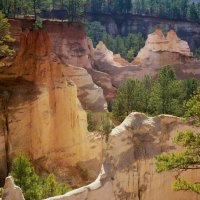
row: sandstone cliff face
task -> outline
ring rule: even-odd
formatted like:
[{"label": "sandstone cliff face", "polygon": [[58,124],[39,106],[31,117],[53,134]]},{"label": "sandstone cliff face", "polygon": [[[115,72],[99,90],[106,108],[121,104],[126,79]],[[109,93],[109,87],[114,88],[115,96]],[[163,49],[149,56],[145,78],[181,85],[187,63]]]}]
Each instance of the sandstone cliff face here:
[{"label": "sandstone cliff face", "polygon": [[5,183],[3,190],[2,200],[25,200],[23,194],[22,195],[22,190],[14,184],[14,181],[12,177],[7,177]]},{"label": "sandstone cliff face", "polygon": [[[64,76],[72,75],[72,77],[68,77],[75,82],[78,88],[78,96],[81,103],[84,109],[88,109],[95,112],[102,111],[106,108],[106,101],[103,94],[103,90],[94,83],[90,74],[84,69],[91,69],[91,65],[92,63],[91,59],[93,50],[92,42],[86,35],[83,27],[81,24],[61,23],[59,22],[45,21],[43,26],[45,31],[47,31],[51,41],[51,47],[54,57],[55,61],[58,57],[61,64],[62,63],[63,72]],[[33,21],[29,20],[10,20],[11,28],[11,32],[14,38],[23,45],[24,42],[23,37],[27,34],[27,30],[31,29]],[[31,43],[31,49],[27,48],[29,52],[34,50],[34,42]],[[27,50],[20,48],[22,52]],[[40,38],[38,38],[37,42],[40,43]],[[72,65],[77,67],[69,67]],[[33,62],[35,58],[32,58]]]},{"label": "sandstone cliff face", "polygon": [[[168,200],[196,200],[200,199],[199,195],[189,192],[176,192],[172,190],[171,185],[177,172],[165,172],[158,175],[155,171],[155,161],[154,156],[164,152],[178,151],[180,149],[172,143],[172,139],[177,133],[177,131],[186,130],[193,130],[199,133],[200,129],[192,126],[184,122],[179,118],[166,115],[162,115],[155,117],[147,117],[146,115],[139,113],[131,113],[122,124],[114,129],[111,134],[108,145],[105,151],[105,158],[101,173],[94,183],[78,189],[59,197],[50,198],[47,200],[81,200],[85,199],[92,200],[142,200],[155,200],[159,199]],[[191,172],[185,172],[183,176],[191,181],[195,181],[199,180],[200,176],[199,170],[194,170]]]},{"label": "sandstone cliff face", "polygon": [[188,61],[191,60],[192,56],[193,56],[192,52],[191,52],[187,42],[183,41],[179,38],[174,30],[170,30],[167,34],[166,38],[161,29],[158,27],[154,33],[148,35],[148,39],[146,41],[145,47],[141,49],[137,56],[133,62],[134,63],[147,65],[147,64],[143,62],[147,62],[149,65],[152,64],[156,65],[175,64],[180,64]]},{"label": "sandstone cliff face", "polygon": [[86,114],[77,98],[77,86],[65,76],[62,70],[64,67],[60,60],[56,55],[51,53],[51,40],[46,31],[33,30],[34,31],[23,33],[21,37],[21,45],[13,67],[11,67],[0,74],[0,129],[0,141],[1,145],[0,152],[0,159],[1,163],[0,168],[1,184],[10,167],[10,162],[14,156],[23,151],[29,155],[37,167],[48,172],[52,172],[65,179],[70,176],[69,181],[73,184],[78,184],[82,182],[78,172],[77,166],[81,169],[88,169],[88,178],[94,177],[98,172],[99,166],[101,162],[101,139],[95,139],[95,136],[91,135],[87,132],[87,119]]}]

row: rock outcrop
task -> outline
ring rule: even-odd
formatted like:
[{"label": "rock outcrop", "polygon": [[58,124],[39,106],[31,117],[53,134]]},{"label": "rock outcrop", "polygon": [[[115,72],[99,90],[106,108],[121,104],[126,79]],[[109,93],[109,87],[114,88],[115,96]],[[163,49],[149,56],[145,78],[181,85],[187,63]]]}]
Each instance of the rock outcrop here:
[{"label": "rock outcrop", "polygon": [[144,48],[142,48],[133,62],[133,63],[140,64],[144,64],[144,62],[148,62],[150,64],[156,65],[177,64],[185,63],[187,60],[191,60],[191,59],[193,55],[191,51],[187,42],[182,40],[179,38],[174,30],[170,30],[167,34],[166,38],[161,29],[158,27],[154,33],[148,35],[148,39],[146,41]]},{"label": "rock outcrop", "polygon": [[17,186],[14,183],[14,181],[12,177],[10,176],[6,178],[5,183],[3,190],[2,200],[25,200],[21,189]]},{"label": "rock outcrop", "polygon": [[[94,51],[93,57],[94,63],[93,68],[98,71],[101,71],[107,74],[113,86],[117,88],[121,86],[123,82],[129,78],[136,78],[140,79],[147,75],[155,77],[161,68],[166,65],[173,65],[176,71],[177,77],[181,79],[189,78],[193,77],[200,78],[200,62],[194,59],[193,55],[189,47],[187,42],[180,39],[174,30],[170,30],[165,37],[161,29],[157,28],[155,32],[149,35],[145,45],[140,51],[137,56],[132,63],[126,64],[122,61],[120,57],[115,55],[107,49],[103,43],[100,43]],[[119,65],[119,63],[124,63],[124,65]],[[118,63],[115,62],[118,61]]]},{"label": "rock outcrop", "polygon": [[68,180],[71,184],[77,185],[82,182],[79,174],[79,170],[92,169],[87,171],[89,179],[97,175],[101,164],[101,153],[102,149],[101,144],[102,140],[93,135],[89,134],[87,130],[87,117],[77,97],[77,86],[64,74],[63,70],[67,65],[63,66],[61,61],[51,50],[52,45],[51,40],[46,31],[38,30],[34,30],[22,34],[20,48],[13,66],[5,69],[0,75],[0,163],[0,171],[1,185],[10,168],[10,163],[13,157],[22,151],[29,155],[35,165],[39,168],[48,172],[53,172],[58,176]]},{"label": "rock outcrop", "polygon": [[[83,25],[76,23],[65,23],[49,21],[44,21],[43,28],[48,34],[47,40],[50,39],[51,41],[51,47],[47,46],[47,49],[51,49],[54,55],[53,61],[59,58],[60,63],[62,64],[64,76],[73,75],[69,78],[76,83],[78,90],[78,96],[81,103],[84,108],[96,112],[100,111],[104,111],[106,107],[106,101],[103,94],[103,90],[94,83],[92,78],[90,74],[85,69],[92,69],[92,63],[91,59],[93,50],[93,46],[91,41],[86,35]],[[30,39],[29,44],[25,45],[24,37],[29,31],[33,25],[33,21],[24,19],[25,20],[10,20],[11,26],[11,32],[13,36],[20,44],[24,48],[20,48],[20,51],[18,55],[21,54],[28,49],[29,52],[34,51],[34,41],[35,37]],[[42,47],[36,51],[45,51],[45,47]],[[37,42],[40,43],[40,38],[37,38]],[[29,47],[25,48],[26,45],[31,46],[31,50]],[[28,66],[26,62],[24,65]],[[75,66],[77,67],[71,67],[71,65]],[[32,58],[33,62],[35,58]]]},{"label": "rock outcrop", "polygon": [[107,63],[105,64],[118,67],[122,67],[128,65],[129,63],[124,60],[119,54],[115,55],[114,55],[112,51],[108,50],[105,44],[101,41],[97,44],[97,45],[95,49],[94,50],[93,54],[93,58],[96,62],[100,61],[98,62]]},{"label": "rock outcrop", "polygon": [[[108,145],[105,151],[105,158],[101,173],[94,183],[70,192],[62,196],[49,198],[48,200],[80,200],[84,199],[93,200],[125,200],[155,200],[159,199],[168,200],[168,199],[175,200],[196,200],[200,199],[199,195],[191,192],[177,192],[173,191],[171,185],[177,172],[164,172],[160,174],[155,172],[155,156],[164,152],[172,152],[180,150],[172,141],[172,138],[176,135],[178,131],[187,130],[192,130],[196,132],[200,131],[200,127],[195,127],[174,116],[162,115],[155,117],[147,117],[146,115],[139,113],[131,113],[122,124],[114,129],[111,134]],[[183,176],[191,181],[195,181],[199,180],[200,176],[199,170],[192,170],[189,172],[184,172]]]}]

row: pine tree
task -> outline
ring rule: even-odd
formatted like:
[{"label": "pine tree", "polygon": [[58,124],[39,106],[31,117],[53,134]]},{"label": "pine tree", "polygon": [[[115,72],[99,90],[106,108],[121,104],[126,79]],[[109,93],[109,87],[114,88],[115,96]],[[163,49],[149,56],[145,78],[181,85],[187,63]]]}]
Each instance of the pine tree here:
[{"label": "pine tree", "polygon": [[39,176],[37,176],[33,167],[31,164],[31,163],[25,155],[21,154],[15,158],[12,163],[12,169],[10,174],[12,175],[15,181],[16,185],[20,187],[22,190],[24,194],[25,199],[28,200],[32,200],[32,199],[36,200],[40,200],[41,198],[42,193],[42,189],[40,185],[38,185],[39,180]]},{"label": "pine tree", "polygon": [[153,86],[150,99],[149,102],[149,110],[151,114],[156,114],[156,115],[161,113],[164,114],[170,114],[178,116],[181,116],[183,113],[182,106],[185,96],[184,83],[185,82],[176,80],[176,77],[174,69],[170,66],[164,66],[159,73],[158,77]]},{"label": "pine tree", "polygon": [[181,175],[184,171],[200,169],[200,133],[195,133],[191,131],[186,131],[184,132],[179,132],[178,136],[174,138],[174,142],[184,148],[181,152],[177,153],[172,153],[162,154],[155,157],[156,159],[156,170],[159,174],[160,173],[164,171],[170,171],[174,170],[178,171],[178,173],[176,177],[176,179],[173,185],[173,189],[176,191],[184,190],[187,191],[192,191],[196,193],[200,194],[200,183],[191,183],[185,180],[181,179]]},{"label": "pine tree", "polygon": [[192,96],[191,97],[185,104],[185,115],[187,118],[191,118],[191,117],[195,119],[197,125],[200,125],[200,88],[198,89],[196,94]]},{"label": "pine tree", "polygon": [[[8,21],[2,13],[1,11],[0,14],[0,31],[1,29],[0,34],[0,59],[5,57],[8,56],[12,56],[14,52],[15,51],[11,49],[8,44],[11,42],[15,41],[14,40],[11,36],[9,31],[10,25]],[[0,65],[2,64],[0,60]]]}]

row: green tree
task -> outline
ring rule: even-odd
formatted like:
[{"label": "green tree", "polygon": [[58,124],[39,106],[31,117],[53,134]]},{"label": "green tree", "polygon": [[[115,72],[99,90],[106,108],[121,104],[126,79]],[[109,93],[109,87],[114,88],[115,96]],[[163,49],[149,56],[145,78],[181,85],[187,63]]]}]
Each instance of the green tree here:
[{"label": "green tree", "polygon": [[187,100],[196,93],[198,88],[200,85],[199,86],[199,81],[197,79],[193,78],[188,78],[190,79],[187,79],[183,82],[185,82],[186,96],[185,100],[186,99]]},{"label": "green tree", "polygon": [[84,5],[86,2],[86,0],[67,0],[65,4],[67,9],[67,12],[69,19],[70,22],[79,21],[83,18],[82,17],[84,10]]},{"label": "green tree", "polygon": [[[9,25],[8,21],[2,13],[1,11],[0,13],[0,31],[1,29],[0,34],[0,59],[5,57],[8,56],[12,56],[14,52],[14,50],[12,50],[8,44],[11,42],[12,42],[15,40],[11,37],[9,29],[10,27],[10,23]],[[1,62],[0,60],[0,64],[2,64]]]},{"label": "green tree", "polygon": [[39,176],[37,176],[33,167],[31,164],[31,163],[25,155],[21,154],[15,158],[12,163],[11,175],[12,175],[15,181],[16,185],[18,185],[22,190],[24,194],[25,199],[28,200],[40,200],[41,198],[42,193],[42,189],[40,185],[38,184],[39,180]]},{"label": "green tree", "polygon": [[113,113],[113,118],[119,120],[121,123],[127,115],[134,111],[142,112],[146,112],[148,107],[149,92],[151,91],[151,78],[146,76],[143,80],[139,80],[129,79],[118,89],[117,96],[113,104],[112,115]]},{"label": "green tree", "polygon": [[176,179],[173,185],[173,189],[176,191],[184,190],[188,191],[192,191],[199,194],[200,192],[200,183],[191,183],[185,180],[181,179],[181,174],[186,171],[189,170],[193,170],[200,169],[200,133],[195,133],[191,131],[186,131],[182,132],[179,132],[178,136],[174,138],[174,142],[179,145],[183,147],[182,151],[178,153],[167,153],[156,156],[156,171],[159,173],[166,171],[178,170],[178,175],[177,173]]},{"label": "green tree", "polygon": [[195,119],[197,125],[200,125],[200,88],[198,88],[197,93],[195,95],[191,96],[191,97],[185,104],[185,115],[187,118],[191,118],[191,117]]},{"label": "green tree", "polygon": [[88,128],[87,126],[88,131],[90,131],[91,132],[96,130],[96,123],[94,119],[93,113],[89,111],[87,113],[87,118]]},{"label": "green tree", "polygon": [[28,157],[23,154],[20,154],[16,157],[15,157],[12,163],[12,166],[10,174],[14,178],[16,185],[17,185],[22,189],[24,196],[26,200],[39,200],[53,196],[60,195],[65,193],[72,189],[67,185],[62,183],[58,183],[53,174],[48,175],[48,177],[44,176],[41,176],[37,175]]},{"label": "green tree", "polygon": [[170,66],[166,66],[162,68],[158,75],[158,77],[153,86],[150,99],[149,106],[149,110],[151,114],[156,114],[156,115],[161,113],[164,114],[170,114],[178,116],[181,116],[183,113],[183,107],[182,107],[185,95],[184,85],[183,81],[176,80],[176,75],[174,69]]},{"label": "green tree", "polygon": [[105,137],[105,141],[108,142],[109,136],[110,132],[111,133],[113,126],[113,124],[110,118],[109,113],[105,113],[107,114],[103,114],[101,117],[101,126],[100,128],[102,132]]},{"label": "green tree", "polygon": [[102,26],[102,24],[100,22],[96,21],[92,22],[88,21],[85,22],[85,27],[87,35],[87,36],[91,38],[93,42],[94,47],[95,46],[97,45],[99,41],[102,41],[103,37],[106,32],[106,30],[104,26]]},{"label": "green tree", "polygon": [[68,185],[62,183],[58,183],[54,175],[55,174],[49,174],[48,177],[44,177],[46,176],[39,178],[41,179],[40,183],[41,181],[42,189],[42,197],[43,199],[46,198],[59,195],[62,194],[63,194],[71,190],[71,188],[67,186]]}]

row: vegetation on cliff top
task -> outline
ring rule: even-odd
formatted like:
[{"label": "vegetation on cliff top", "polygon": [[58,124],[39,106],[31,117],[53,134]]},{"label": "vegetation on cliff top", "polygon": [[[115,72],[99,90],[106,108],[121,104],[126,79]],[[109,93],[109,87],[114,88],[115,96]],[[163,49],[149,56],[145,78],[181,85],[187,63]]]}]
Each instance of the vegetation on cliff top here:
[{"label": "vegetation on cliff top", "polygon": [[[196,111],[190,110],[189,106],[196,100],[197,105],[199,104],[199,100],[196,96],[190,97],[195,94],[199,85],[199,81],[195,79],[182,80],[178,80],[175,73],[174,69],[170,66],[164,66],[160,71],[156,79],[154,80],[148,76],[141,80],[133,79],[128,79],[118,90],[117,96],[113,104],[112,112],[113,114],[113,118],[119,120],[120,122],[124,120],[127,115],[134,111],[142,112],[147,113],[151,115],[165,114],[169,114],[179,116],[183,116],[185,112],[189,117],[189,113],[192,116]],[[194,105],[196,110],[195,103]]]},{"label": "vegetation on cliff top", "polygon": [[[4,57],[13,55],[14,51],[10,48],[9,43],[14,41],[15,40],[11,37],[9,29],[10,27],[10,23],[9,25],[8,21],[2,13],[1,11],[0,14],[0,31],[1,29],[0,34],[0,59],[4,58]],[[2,63],[1,62],[0,60],[0,67]]]},{"label": "vegetation on cliff top", "polygon": [[199,22],[200,18],[200,3],[198,2],[195,3],[190,0],[153,0],[98,0],[14,0],[8,0],[4,1],[0,1],[0,8],[7,16],[28,15],[36,15],[42,11],[49,12],[58,10],[62,11],[65,10],[69,19],[73,21],[78,16],[82,15],[83,12],[89,12],[95,14],[125,14],[129,13],[150,16],[160,17],[170,19],[188,20],[195,21]]},{"label": "vegetation on cliff top", "polygon": [[192,191],[196,193],[200,193],[200,183],[191,183],[185,180],[180,176],[189,170],[200,169],[200,133],[195,133],[191,131],[185,131],[183,132],[179,132],[179,134],[173,139],[174,143],[183,147],[182,151],[178,153],[167,153],[156,156],[156,170],[159,174],[160,173],[164,171],[172,171],[172,170],[177,172],[177,176],[174,178],[176,179],[173,185],[173,189],[176,191],[184,190],[188,191],[188,190]]},{"label": "vegetation on cliff top", "polygon": [[22,189],[24,196],[26,200],[30,200],[34,199],[35,200],[39,200],[50,197],[63,194],[72,189],[67,185],[63,183],[58,183],[54,175],[52,174],[51,174],[46,177],[45,175],[39,176],[37,175],[33,166],[30,161],[24,154],[21,154],[16,157],[15,158],[12,163],[12,168],[10,173],[13,177],[16,185],[20,187]]}]

